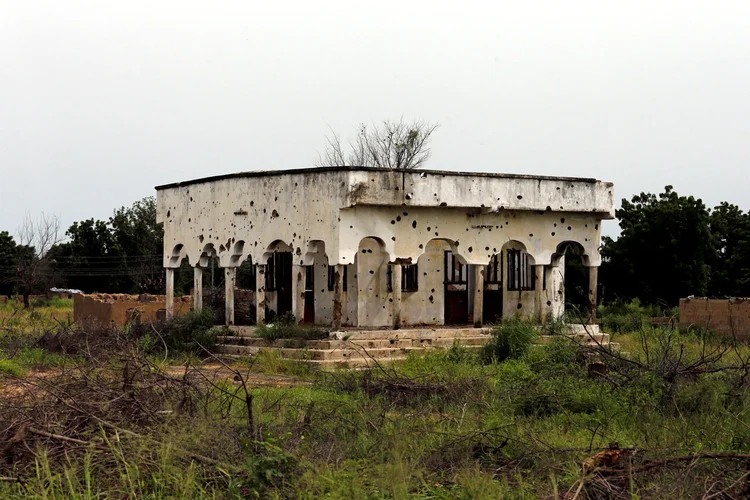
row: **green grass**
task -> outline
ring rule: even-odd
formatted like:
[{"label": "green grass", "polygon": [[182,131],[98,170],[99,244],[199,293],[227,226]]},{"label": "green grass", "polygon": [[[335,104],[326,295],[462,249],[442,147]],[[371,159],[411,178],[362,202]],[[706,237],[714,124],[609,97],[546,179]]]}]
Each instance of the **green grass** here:
[{"label": "green grass", "polygon": [[[705,332],[691,332],[645,327],[613,336],[636,364],[603,355],[607,378],[589,376],[590,357],[564,336],[556,336],[548,345],[530,348],[534,335],[523,322],[504,322],[495,328],[493,344],[485,353],[461,347],[409,356],[407,360],[368,371],[322,371],[300,361],[284,359],[276,351],[262,351],[254,358],[234,362],[241,373],[294,376],[305,382],[293,387],[251,387],[254,427],[249,429],[244,398],[227,410],[226,401],[192,414],[178,413],[140,432],[145,437],[113,439],[67,456],[43,453],[45,442],[33,468],[2,475],[24,474],[24,484],[0,483],[0,498],[183,498],[411,498],[428,499],[562,498],[582,477],[582,462],[613,442],[624,448],[638,448],[633,464],[708,451],[750,454],[750,382],[742,371],[724,370],[750,356],[748,344],[739,344],[697,373],[673,376],[672,367],[688,367],[723,346],[722,339]],[[714,492],[729,486],[747,470],[741,461],[706,461],[659,468],[621,480],[611,479],[627,498],[698,498],[715,482]],[[25,348],[11,361],[0,362],[0,371],[22,377],[29,366],[65,361],[45,359],[36,349]],[[578,498],[607,498],[590,477]],[[217,461],[220,465],[206,465],[179,452],[185,449]],[[193,342],[194,323],[169,342]],[[234,392],[239,388],[229,379],[217,387]],[[187,350],[170,358],[197,361]],[[157,343],[150,357],[162,359]]]}]

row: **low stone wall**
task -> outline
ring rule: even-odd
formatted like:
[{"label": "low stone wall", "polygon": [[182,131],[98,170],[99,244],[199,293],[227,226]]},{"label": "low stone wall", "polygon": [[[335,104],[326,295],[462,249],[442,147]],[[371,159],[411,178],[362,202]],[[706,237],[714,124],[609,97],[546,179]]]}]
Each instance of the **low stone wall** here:
[{"label": "low stone wall", "polygon": [[[165,295],[94,294],[77,294],[73,296],[74,302],[74,321],[80,325],[90,325],[123,327],[130,322],[153,323],[164,319],[166,315]],[[176,318],[185,314],[192,309],[191,296],[175,297],[174,304],[174,311]]]},{"label": "low stone wall", "polygon": [[750,339],[750,299],[745,298],[729,299],[718,299],[693,298],[680,300],[680,327],[693,326],[710,328],[722,335],[730,336],[735,335],[739,338],[745,340]]}]

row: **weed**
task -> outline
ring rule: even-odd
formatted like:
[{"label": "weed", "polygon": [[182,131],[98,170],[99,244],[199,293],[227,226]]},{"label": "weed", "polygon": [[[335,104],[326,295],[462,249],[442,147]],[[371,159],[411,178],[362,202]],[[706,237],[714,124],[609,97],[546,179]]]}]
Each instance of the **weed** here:
[{"label": "weed", "polygon": [[278,339],[319,340],[328,337],[328,330],[313,326],[299,325],[293,313],[286,313],[288,314],[276,317],[273,323],[259,325],[255,330],[255,334],[259,337],[269,341],[274,341]]},{"label": "weed", "polygon": [[481,353],[481,360],[486,363],[499,362],[508,359],[516,359],[521,357],[526,354],[538,335],[536,327],[532,322],[516,318],[512,319],[504,320],[494,327],[491,332],[492,338],[484,347]]}]

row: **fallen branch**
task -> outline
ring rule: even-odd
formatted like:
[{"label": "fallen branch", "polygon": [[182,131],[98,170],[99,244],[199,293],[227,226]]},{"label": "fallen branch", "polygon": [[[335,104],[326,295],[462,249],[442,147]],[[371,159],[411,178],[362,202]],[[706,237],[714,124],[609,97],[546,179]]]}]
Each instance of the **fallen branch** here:
[{"label": "fallen branch", "polygon": [[715,453],[698,453],[690,455],[680,456],[658,461],[654,461],[646,462],[638,466],[634,466],[629,470],[624,468],[616,467],[606,467],[600,468],[595,471],[597,474],[605,476],[620,475],[625,475],[629,473],[634,473],[645,472],[652,469],[682,462],[687,462],[705,459],[721,459],[750,460],[750,454],[741,454],[725,452],[717,452]]}]

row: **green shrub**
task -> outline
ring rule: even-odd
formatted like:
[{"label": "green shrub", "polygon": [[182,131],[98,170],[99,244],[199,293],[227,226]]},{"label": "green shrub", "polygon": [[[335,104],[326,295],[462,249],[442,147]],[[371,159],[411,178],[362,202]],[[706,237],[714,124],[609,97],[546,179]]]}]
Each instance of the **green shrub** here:
[{"label": "green shrub", "polygon": [[536,327],[533,323],[522,319],[514,318],[515,319],[505,320],[493,328],[491,333],[492,338],[484,347],[481,352],[481,358],[484,363],[500,362],[509,359],[516,359],[525,355],[535,340],[538,334]]},{"label": "green shrub", "polygon": [[183,316],[167,321],[156,330],[160,330],[158,335],[153,332],[146,331],[139,341],[141,348],[150,353],[162,352],[165,343],[170,353],[182,353],[205,354],[202,348],[210,349],[214,344],[220,329],[214,328],[214,312],[208,308],[200,311],[191,311]]},{"label": "green shrub", "polygon": [[2,373],[18,377],[25,375],[25,371],[18,364],[12,360],[0,359],[0,373]]},{"label": "green shrub", "polygon": [[319,340],[328,337],[328,331],[322,328],[298,324],[295,316],[291,313],[276,317],[273,323],[259,325],[255,331],[257,336],[271,342],[280,339]]}]

